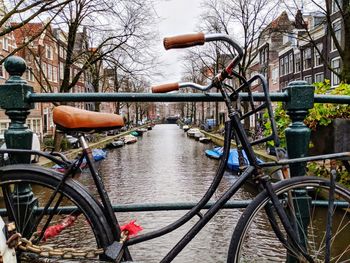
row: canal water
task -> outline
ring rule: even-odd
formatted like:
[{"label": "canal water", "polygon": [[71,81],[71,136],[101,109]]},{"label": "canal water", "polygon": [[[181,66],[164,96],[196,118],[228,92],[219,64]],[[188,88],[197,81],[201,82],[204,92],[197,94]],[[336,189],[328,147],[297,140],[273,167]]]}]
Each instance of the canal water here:
[{"label": "canal water", "polygon": [[[168,124],[154,126],[153,130],[143,134],[137,143],[113,150],[108,153],[108,157],[100,166],[100,170],[113,203],[114,204],[157,203],[180,202],[196,202],[201,198],[211,183],[218,165],[218,161],[210,159],[204,155],[204,151],[214,146],[202,144],[187,137],[185,133],[175,125]],[[235,209],[225,209],[217,214],[208,224],[180,254],[174,262],[226,262],[228,246],[235,225],[240,216],[242,211]],[[146,262],[159,262],[166,254],[181,238],[198,219],[196,217],[182,227],[166,236],[135,245],[130,248],[134,260],[146,260]],[[166,211],[164,212],[144,212],[118,213],[117,217],[121,224],[134,220],[144,228],[143,233],[168,225],[185,213],[187,211]],[[211,200],[214,201],[236,180],[236,176],[227,171],[217,192]],[[241,190],[233,199],[251,199],[251,194],[247,191]]]}]

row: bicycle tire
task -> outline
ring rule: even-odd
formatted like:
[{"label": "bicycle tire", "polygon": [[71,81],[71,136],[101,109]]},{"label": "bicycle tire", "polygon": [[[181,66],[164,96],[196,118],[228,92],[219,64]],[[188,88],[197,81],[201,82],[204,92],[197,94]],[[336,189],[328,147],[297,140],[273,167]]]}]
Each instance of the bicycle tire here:
[{"label": "bicycle tire", "polygon": [[[267,226],[266,223],[268,219],[265,210],[266,207],[271,207],[270,199],[266,191],[262,191],[244,211],[235,228],[231,239],[228,253],[227,262],[287,262],[287,253],[293,257],[291,262],[309,262],[298,255],[300,254],[292,249],[293,245],[288,243],[288,239],[281,222],[277,217],[276,223],[280,225],[279,229],[284,236],[285,240],[289,249],[287,250],[275,233],[271,225]],[[324,243],[326,227],[326,216],[322,217],[326,209],[324,206],[328,204],[323,200],[329,190],[330,181],[319,177],[304,176],[282,181],[274,185],[273,188],[286,209],[292,206],[286,201],[286,197],[293,193],[303,193],[299,190],[307,190],[308,197],[313,199],[304,199],[304,204],[303,211],[309,211],[310,218],[307,229],[309,233],[305,242],[308,252],[316,262],[324,262]],[[333,231],[331,251],[331,262],[348,262],[350,255],[350,238],[348,234],[350,230],[350,190],[339,185],[336,185],[335,191],[337,199],[337,204],[333,211]],[[301,211],[301,207],[298,203],[293,201],[293,206],[296,211]],[[303,228],[299,222],[299,229]],[[317,201],[319,205],[314,205]],[[305,235],[304,231],[301,236]],[[323,208],[320,204],[323,203]]]},{"label": "bicycle tire", "polygon": [[[91,194],[78,182],[72,179],[67,179],[59,192],[59,196],[63,196],[61,206],[65,205],[76,206],[78,210],[74,210],[74,215],[79,215],[74,223],[72,227],[65,229],[57,236],[47,240],[45,243],[51,246],[66,247],[78,249],[93,249],[104,248],[113,243],[113,236],[106,219],[99,204]],[[0,184],[5,199],[8,192],[14,202],[19,201],[13,197],[16,188],[24,184],[30,184],[33,192],[37,200],[36,207],[43,207],[47,202],[48,198],[62,179],[62,174],[53,170],[31,165],[11,165],[0,168]],[[40,223],[38,229],[21,233],[20,228],[29,230],[26,223],[22,222],[16,225],[16,230],[29,239],[41,227],[43,227],[44,221]],[[67,218],[67,214],[64,215],[60,210],[50,222],[54,225],[61,222]],[[29,206],[24,209],[17,209],[15,222],[19,222],[29,210]],[[35,219],[40,218],[34,208],[31,213]],[[6,206],[2,202],[1,207],[6,210]],[[5,215],[4,220],[10,220]],[[71,217],[73,212],[68,212]],[[54,207],[54,202],[50,207]],[[47,214],[44,219],[48,218]],[[59,198],[58,196],[55,201]]]}]

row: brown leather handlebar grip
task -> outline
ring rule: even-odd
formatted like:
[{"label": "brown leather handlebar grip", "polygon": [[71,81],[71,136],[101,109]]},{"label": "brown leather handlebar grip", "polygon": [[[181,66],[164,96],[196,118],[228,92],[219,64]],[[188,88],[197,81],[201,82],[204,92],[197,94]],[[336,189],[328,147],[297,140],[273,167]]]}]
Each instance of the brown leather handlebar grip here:
[{"label": "brown leather handlebar grip", "polygon": [[167,83],[169,84],[164,84],[156,86],[154,86],[150,89],[152,89],[152,93],[164,93],[177,90],[179,89],[179,83]]},{"label": "brown leather handlebar grip", "polygon": [[197,45],[203,45],[205,42],[205,37],[204,33],[198,33],[194,34],[188,34],[171,37],[168,37],[164,38],[163,43],[166,50],[170,49],[179,48],[184,48],[191,47]]}]

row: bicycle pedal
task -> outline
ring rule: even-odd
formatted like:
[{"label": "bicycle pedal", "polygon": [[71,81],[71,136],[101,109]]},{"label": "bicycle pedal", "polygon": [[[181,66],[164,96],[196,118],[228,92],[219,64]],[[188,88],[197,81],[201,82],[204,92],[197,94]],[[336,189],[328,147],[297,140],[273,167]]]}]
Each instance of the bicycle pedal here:
[{"label": "bicycle pedal", "polygon": [[111,245],[106,248],[105,252],[105,256],[106,256],[114,262],[120,262],[123,256],[124,252],[124,244],[116,241],[114,241]]}]

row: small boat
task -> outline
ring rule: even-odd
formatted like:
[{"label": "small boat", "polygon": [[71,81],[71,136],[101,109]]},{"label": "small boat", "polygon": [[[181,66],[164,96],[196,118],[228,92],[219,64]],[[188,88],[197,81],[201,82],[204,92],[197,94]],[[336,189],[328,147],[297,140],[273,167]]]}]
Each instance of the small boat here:
[{"label": "small boat", "polygon": [[130,134],[128,136],[127,134],[124,138],[124,140],[125,144],[131,144],[137,142],[137,138],[134,136]]},{"label": "small boat", "polygon": [[[227,168],[233,171],[239,171],[241,166],[240,167],[239,158],[238,150],[236,149],[231,149],[229,155],[228,161],[227,164]],[[249,162],[244,150],[242,150],[243,160],[244,163],[241,165],[249,165]],[[259,159],[257,159],[258,161],[258,163],[263,163],[263,161]]]},{"label": "small boat", "polygon": [[205,143],[207,143],[211,142],[211,138],[207,137],[201,137],[200,139],[199,137],[199,142],[207,144]]},{"label": "small boat", "polygon": [[[140,136],[140,133],[137,132],[137,131],[132,131],[130,134],[130,135],[135,136],[135,137]],[[141,135],[142,135],[142,134]]]},{"label": "small boat", "polygon": [[152,130],[152,126],[150,124],[148,127],[147,125],[147,130]]},{"label": "small boat", "polygon": [[125,144],[123,140],[115,140],[117,141],[113,141],[107,144],[106,147],[106,148],[111,149],[115,148],[119,148],[123,146],[125,145],[123,144]]},{"label": "small boat", "polygon": [[205,153],[208,157],[215,159],[220,159],[223,154],[223,147],[215,147],[214,149],[206,150]]},{"label": "small boat", "polygon": [[93,149],[92,151],[92,155],[95,161],[99,161],[105,159],[107,156],[107,151],[106,151],[102,149]]},{"label": "small boat", "polygon": [[202,132],[199,131],[195,133],[194,136],[195,140],[198,141],[199,141],[199,139],[205,136]]},{"label": "small boat", "polygon": [[199,132],[200,132],[198,128],[192,128],[188,130],[187,135],[189,137],[194,137],[195,134]]},{"label": "small boat", "polygon": [[183,132],[187,132],[190,128],[190,126],[189,125],[185,125],[181,128],[185,131]]}]

